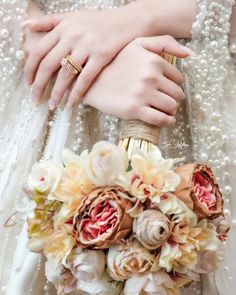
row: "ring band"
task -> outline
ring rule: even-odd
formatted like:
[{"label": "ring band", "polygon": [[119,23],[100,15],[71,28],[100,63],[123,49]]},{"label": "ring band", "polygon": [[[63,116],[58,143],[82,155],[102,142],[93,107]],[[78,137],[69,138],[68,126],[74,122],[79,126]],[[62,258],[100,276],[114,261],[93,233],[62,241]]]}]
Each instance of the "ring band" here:
[{"label": "ring band", "polygon": [[69,55],[67,57],[62,59],[61,64],[64,67],[71,73],[75,74],[79,74],[82,71],[83,67],[78,63],[74,62],[72,57],[73,56]]}]

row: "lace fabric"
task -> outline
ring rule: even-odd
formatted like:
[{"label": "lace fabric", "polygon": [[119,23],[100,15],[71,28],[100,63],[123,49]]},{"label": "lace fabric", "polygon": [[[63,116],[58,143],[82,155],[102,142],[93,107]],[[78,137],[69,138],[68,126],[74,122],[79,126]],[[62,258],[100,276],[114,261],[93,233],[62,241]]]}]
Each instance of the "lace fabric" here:
[{"label": "lace fabric", "polygon": [[[43,104],[36,108],[32,105],[29,91],[25,89],[21,80],[22,76],[22,69],[23,53],[20,48],[23,37],[20,31],[20,23],[25,14],[28,1],[18,1],[15,6],[11,0],[2,3],[0,17],[1,35],[5,36],[0,50],[1,54],[0,80],[0,124],[2,132],[0,138],[1,145],[0,180],[0,223],[0,234],[4,239],[0,246],[1,294],[13,295],[34,294],[54,294],[53,290],[49,284],[45,284],[43,261],[39,256],[28,251],[26,245],[26,227],[24,221],[20,221],[16,210],[24,196],[21,188],[25,177],[34,161],[39,158],[50,159],[56,162],[60,161],[62,149],[66,146],[78,152],[93,145],[95,141],[101,138],[116,142],[119,129],[119,120],[99,113],[89,107],[81,105],[70,111],[59,108],[54,114],[48,113],[47,104]],[[208,163],[213,167],[223,188],[227,208],[225,213],[232,217],[232,224],[236,224],[235,219],[236,201],[232,197],[231,192],[235,190],[233,183],[233,175],[235,171],[235,148],[233,144],[235,140],[235,121],[233,111],[235,90],[232,86],[235,78],[235,68],[230,59],[227,34],[229,29],[229,18],[233,2],[229,0],[219,1],[200,0],[198,4],[199,10],[193,25],[193,39],[189,44],[198,55],[181,65],[186,75],[186,90],[187,98],[180,107],[175,128],[163,130],[160,146],[165,156],[186,156],[186,161],[194,160]],[[234,255],[233,240],[235,229],[232,225],[231,236],[224,251],[225,264],[216,273],[202,279],[202,284],[194,285],[189,289],[183,290],[183,294],[200,295],[231,295],[235,283],[229,278],[236,274],[236,267],[233,263],[232,255]],[[94,0],[46,1],[38,0],[37,4],[47,13],[56,13],[76,10],[81,8],[98,9],[115,7],[132,1],[105,0],[99,1]],[[8,227],[3,225],[8,218]]]}]

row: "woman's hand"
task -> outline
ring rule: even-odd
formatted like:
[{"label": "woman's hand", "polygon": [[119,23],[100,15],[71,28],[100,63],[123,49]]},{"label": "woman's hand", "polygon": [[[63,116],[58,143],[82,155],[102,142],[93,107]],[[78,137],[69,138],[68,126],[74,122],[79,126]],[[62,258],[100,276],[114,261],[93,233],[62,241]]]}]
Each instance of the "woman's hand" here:
[{"label": "woman's hand", "polygon": [[189,49],[179,44],[176,40],[169,36],[162,36],[160,37],[138,38],[125,47],[117,56],[101,73],[93,83],[83,98],[85,103],[94,107],[103,112],[126,120],[131,119],[138,119],[151,124],[161,126],[170,126],[174,125],[177,108],[179,101],[185,96],[181,87],[184,81],[183,76],[179,70],[157,54],[165,52],[180,57],[187,57],[190,53]]},{"label": "woman's hand", "polygon": [[[46,33],[44,32],[36,32],[29,29],[29,27],[25,26],[27,27],[23,27],[24,35],[25,36],[24,41],[23,48],[27,56],[28,56],[31,51],[39,41]],[[43,16],[43,12],[31,1],[29,1],[27,12],[28,17],[41,17]]]},{"label": "woman's hand", "polygon": [[[51,108],[55,108],[60,102],[66,90],[70,88],[73,82],[75,82],[68,101],[68,106],[70,106],[75,102],[79,102],[82,96],[91,84],[94,79],[101,71],[118,53],[125,46],[138,35],[145,35],[144,26],[141,18],[137,23],[136,14],[136,10],[132,10],[128,7],[116,9],[100,11],[81,11],[72,13],[46,16],[38,19],[28,20],[23,24],[33,31],[49,31],[45,37],[31,50],[25,66],[25,76],[26,84],[32,85],[33,96],[37,101],[41,100],[45,89],[48,83],[56,72],[59,71],[56,84],[53,90],[50,102]],[[70,54],[74,61],[84,66],[83,70],[79,76],[70,73],[60,65],[61,60]]]}]

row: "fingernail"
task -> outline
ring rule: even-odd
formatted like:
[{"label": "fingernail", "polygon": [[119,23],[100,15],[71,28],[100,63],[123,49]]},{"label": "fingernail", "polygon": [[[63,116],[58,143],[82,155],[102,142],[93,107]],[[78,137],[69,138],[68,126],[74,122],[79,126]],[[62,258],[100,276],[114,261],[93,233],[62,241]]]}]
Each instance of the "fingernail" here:
[{"label": "fingernail", "polygon": [[69,100],[66,105],[67,108],[71,108],[73,105],[73,100]]},{"label": "fingernail", "polygon": [[24,28],[31,23],[32,23],[32,20],[30,19],[28,19],[26,20],[21,23],[21,27]]},{"label": "fingernail", "polygon": [[24,81],[24,86],[27,91],[30,87],[29,83],[25,80]]},{"label": "fingernail", "polygon": [[51,99],[50,98],[48,105],[49,105],[49,109],[52,110],[53,110],[57,107],[56,106],[55,102]]},{"label": "fingernail", "polygon": [[197,55],[196,54],[193,50],[186,46],[182,45],[180,45],[181,49],[183,49],[188,55],[189,56],[193,57]]},{"label": "fingernail", "polygon": [[39,100],[35,93],[32,93],[32,99],[34,103],[38,103]]}]

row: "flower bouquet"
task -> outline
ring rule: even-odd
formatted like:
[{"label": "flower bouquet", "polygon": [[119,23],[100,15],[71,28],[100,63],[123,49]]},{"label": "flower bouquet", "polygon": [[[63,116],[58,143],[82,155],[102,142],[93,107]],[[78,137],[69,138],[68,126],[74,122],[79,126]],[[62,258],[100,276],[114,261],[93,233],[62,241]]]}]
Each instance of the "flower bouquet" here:
[{"label": "flower bouquet", "polygon": [[55,285],[58,294],[68,294],[75,291],[79,294],[104,295],[136,295],[140,294],[175,295],[180,294],[180,287],[187,286],[199,278],[199,274],[207,273],[216,269],[219,261],[219,249],[221,241],[225,241],[229,227],[224,217],[222,196],[210,167],[196,163],[178,165],[182,159],[164,159],[159,149],[154,144],[158,139],[159,129],[135,121],[123,123],[119,147],[104,141],[96,143],[90,152],[86,150],[78,156],[69,150],[63,150],[63,164],[57,166],[50,162],[39,162],[34,165],[27,181],[28,196],[35,202],[33,217],[28,219],[29,248],[35,252],[44,254],[46,258],[45,268],[47,279]]}]

